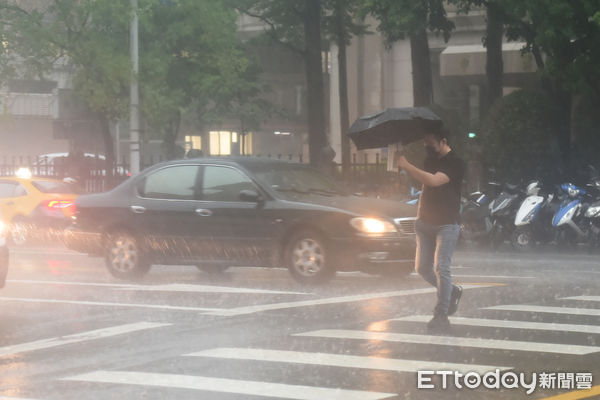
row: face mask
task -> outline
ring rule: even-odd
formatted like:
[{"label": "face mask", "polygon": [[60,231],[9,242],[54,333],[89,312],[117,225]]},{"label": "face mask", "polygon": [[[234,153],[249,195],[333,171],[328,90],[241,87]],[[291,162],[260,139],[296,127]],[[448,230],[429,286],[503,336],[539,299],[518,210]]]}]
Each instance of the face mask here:
[{"label": "face mask", "polygon": [[431,157],[438,157],[439,155],[438,151],[432,146],[428,146],[430,145],[424,147],[426,151],[428,156]]}]

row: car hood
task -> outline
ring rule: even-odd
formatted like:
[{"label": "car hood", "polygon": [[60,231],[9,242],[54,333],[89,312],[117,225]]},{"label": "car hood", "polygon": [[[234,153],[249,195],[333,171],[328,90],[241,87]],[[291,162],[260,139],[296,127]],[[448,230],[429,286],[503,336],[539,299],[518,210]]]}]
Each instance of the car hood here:
[{"label": "car hood", "polygon": [[410,217],[416,217],[417,213],[417,207],[413,205],[409,205],[399,201],[388,200],[373,198],[354,196],[332,196],[312,195],[295,201],[301,203],[306,203],[333,208],[359,215],[393,218]]}]

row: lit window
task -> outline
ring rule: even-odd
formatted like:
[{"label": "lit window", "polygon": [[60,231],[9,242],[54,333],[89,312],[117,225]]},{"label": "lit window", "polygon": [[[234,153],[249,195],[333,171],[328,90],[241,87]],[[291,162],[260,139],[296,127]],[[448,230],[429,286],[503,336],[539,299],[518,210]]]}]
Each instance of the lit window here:
[{"label": "lit window", "polygon": [[210,131],[210,155],[231,155],[231,143],[237,143],[238,139],[238,136],[236,132],[224,131]]},{"label": "lit window", "polygon": [[231,153],[231,140],[230,133],[228,132],[219,132],[220,144],[219,154],[222,155],[230,155]]},{"label": "lit window", "polygon": [[185,136],[186,147],[186,151],[188,151],[192,149],[201,150],[202,148],[202,137],[200,136]]},{"label": "lit window", "polygon": [[252,144],[253,144],[252,140],[253,136],[252,132],[248,132],[244,135],[239,137],[242,142],[240,145],[240,149],[241,153],[247,155],[251,155],[252,153],[253,148]]}]

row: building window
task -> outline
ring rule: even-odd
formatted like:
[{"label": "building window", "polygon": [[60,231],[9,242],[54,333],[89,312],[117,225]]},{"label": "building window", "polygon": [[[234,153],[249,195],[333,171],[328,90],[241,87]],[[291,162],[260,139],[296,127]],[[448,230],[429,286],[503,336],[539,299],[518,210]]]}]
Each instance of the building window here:
[{"label": "building window", "polygon": [[187,153],[190,149],[202,150],[202,137],[200,136],[185,136],[185,149]]},{"label": "building window", "polygon": [[237,143],[238,137],[236,132],[224,131],[210,131],[210,155],[232,155],[232,143]]},{"label": "building window", "polygon": [[244,136],[240,135],[240,150],[241,154],[247,155],[251,155],[253,151],[253,133],[251,132],[247,132]]}]

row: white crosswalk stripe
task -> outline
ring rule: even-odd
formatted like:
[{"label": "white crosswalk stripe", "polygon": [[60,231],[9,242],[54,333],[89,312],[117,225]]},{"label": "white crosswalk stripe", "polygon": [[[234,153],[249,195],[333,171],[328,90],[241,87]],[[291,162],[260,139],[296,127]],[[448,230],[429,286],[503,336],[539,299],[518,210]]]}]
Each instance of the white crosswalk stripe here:
[{"label": "white crosswalk stripe", "polygon": [[111,337],[113,336],[171,325],[167,324],[146,322],[139,322],[137,323],[127,324],[69,335],[36,341],[15,345],[0,347],[0,356],[4,356],[37,350],[46,349],[64,345]]},{"label": "white crosswalk stripe", "polygon": [[567,307],[548,306],[526,305],[500,305],[483,308],[489,310],[515,311],[530,312],[544,313],[577,315],[600,316],[600,309],[579,308]]},{"label": "white crosswalk stripe", "polygon": [[[287,382],[288,374],[262,376],[255,362],[278,363],[285,372],[293,364],[336,368],[342,371],[357,369],[409,374],[424,370],[437,371],[477,372],[481,374],[497,370],[504,371],[515,369],[518,365],[490,366],[494,350],[540,354],[558,354],[576,357],[600,352],[600,347],[586,344],[551,343],[544,341],[525,341],[493,338],[499,334],[495,329],[528,330],[543,332],[558,332],[600,334],[600,326],[579,324],[538,322],[534,321],[463,316],[450,318],[452,325],[482,328],[481,332],[494,331],[479,337],[442,336],[399,332],[406,324],[381,324],[382,330],[360,330],[326,329],[292,334],[293,349],[226,347],[211,348],[182,355],[187,358],[209,359],[229,374],[237,371],[236,364],[251,361],[258,375],[230,376],[209,376],[200,369],[196,374],[180,374],[166,366],[162,371],[97,371],[63,378],[62,381],[100,383],[112,385],[127,385],[230,394],[308,400],[319,399],[367,400],[386,399],[398,396],[387,386],[376,388],[382,391],[370,391],[361,386],[331,387],[326,382],[309,385],[314,381]],[[463,351],[465,360],[449,360],[450,352],[437,351],[422,358],[413,354],[421,348],[415,346],[397,347],[397,354],[409,349],[411,356],[394,358],[383,356],[377,352],[373,355],[352,354],[350,345],[323,352],[312,347],[323,340],[336,341],[358,340],[444,347]],[[319,299],[211,310],[210,315],[241,315],[264,311],[368,300],[379,298],[423,294],[433,292],[436,288],[425,288],[390,292],[374,293]],[[600,309],[528,305],[502,305],[482,308],[484,310],[600,316]],[[389,319],[384,322],[406,322],[427,323],[431,317],[427,315],[415,315]],[[599,296],[573,296],[562,300],[600,301]],[[182,291],[203,290],[197,285],[175,285]],[[316,342],[305,338],[318,338]],[[467,288],[482,287],[473,285]],[[162,285],[166,288],[173,285]]]},{"label": "white crosswalk stripe", "polygon": [[[450,321],[452,325],[459,325],[500,328],[523,329],[547,331],[600,334],[600,326],[590,325],[567,324],[557,323],[548,323],[525,321],[505,320],[478,318],[450,317]],[[428,322],[432,316],[420,315],[416,316],[409,316],[391,319],[390,321],[419,322]]]},{"label": "white crosswalk stripe", "polygon": [[385,358],[322,353],[243,348],[218,348],[192,353],[187,356],[247,360],[266,361],[288,363],[335,366],[340,367],[382,370],[401,372],[416,372],[420,370],[456,370],[464,373],[474,371],[483,373],[497,369],[502,370],[507,370],[511,367],[480,365],[457,363]]},{"label": "white crosswalk stripe", "polygon": [[491,349],[554,353],[559,354],[582,355],[590,354],[600,352],[600,347],[576,345],[519,341],[476,338],[412,334],[345,330],[320,330],[297,334],[294,336],[301,336],[327,338],[348,339],[371,340],[409,343],[420,344],[427,344],[449,346],[458,346]]},{"label": "white crosswalk stripe", "polygon": [[600,296],[572,296],[574,297],[569,297],[561,298],[561,300],[576,300],[583,301],[600,302]]},{"label": "white crosswalk stripe", "polygon": [[396,394],[342,389],[338,388],[328,388],[255,381],[227,379],[198,376],[122,371],[97,371],[62,379],[69,381],[95,382],[102,383],[138,385],[208,391],[290,399],[309,400],[337,399],[342,400],[375,400],[384,399],[397,396]]}]

